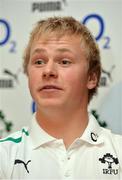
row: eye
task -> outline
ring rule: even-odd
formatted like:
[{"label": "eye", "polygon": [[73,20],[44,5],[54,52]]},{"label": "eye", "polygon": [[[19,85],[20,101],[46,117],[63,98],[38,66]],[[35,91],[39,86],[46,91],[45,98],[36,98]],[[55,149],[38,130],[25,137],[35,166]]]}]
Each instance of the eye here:
[{"label": "eye", "polygon": [[41,59],[37,59],[35,62],[35,64],[40,65],[42,65],[46,63],[45,60]]},{"label": "eye", "polygon": [[72,63],[71,60],[67,59],[62,59],[59,63],[59,64],[66,65],[70,65]]}]

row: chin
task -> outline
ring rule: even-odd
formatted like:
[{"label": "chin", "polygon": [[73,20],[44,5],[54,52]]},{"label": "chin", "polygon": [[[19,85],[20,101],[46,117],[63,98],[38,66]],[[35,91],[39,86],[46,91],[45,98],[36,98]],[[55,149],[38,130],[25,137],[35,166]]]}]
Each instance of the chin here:
[{"label": "chin", "polygon": [[50,99],[48,100],[43,100],[42,102],[42,99],[39,103],[40,107],[44,107],[48,108],[49,106],[49,108],[58,107],[64,105],[60,102],[62,101]]}]

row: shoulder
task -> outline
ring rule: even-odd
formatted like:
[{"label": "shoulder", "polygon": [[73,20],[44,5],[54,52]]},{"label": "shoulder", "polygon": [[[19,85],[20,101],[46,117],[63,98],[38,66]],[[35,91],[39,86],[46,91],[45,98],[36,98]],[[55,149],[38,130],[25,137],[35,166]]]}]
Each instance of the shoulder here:
[{"label": "shoulder", "polygon": [[102,132],[104,136],[110,140],[111,138],[112,142],[115,141],[113,142],[118,142],[120,145],[122,142],[122,135],[114,133],[110,130],[105,128],[102,128],[103,131]]},{"label": "shoulder", "polygon": [[[121,152],[122,144],[122,135],[116,134],[115,134],[111,132],[111,137],[112,141],[116,148],[116,150],[117,148],[120,153],[121,153],[120,150]],[[121,156],[122,158],[122,153]]]},{"label": "shoulder", "polygon": [[25,140],[26,142],[29,135],[29,133],[28,128],[24,127],[19,131],[15,132],[6,137],[2,139],[0,139],[0,153],[3,154],[8,154],[8,153],[10,154],[13,150],[13,148],[15,152],[17,148],[19,148],[17,147],[21,145],[21,147],[23,143],[24,145]]},{"label": "shoulder", "polygon": [[0,139],[0,147],[5,145],[9,146],[7,145],[16,144],[17,144],[23,141],[23,139],[25,139],[28,135],[29,137],[29,132],[27,127],[23,127],[20,131],[15,132],[6,137],[2,139]]},{"label": "shoulder", "polygon": [[2,139],[0,139],[0,178],[2,173],[2,175],[6,175],[2,177],[6,177],[8,172],[8,168],[10,172],[12,169],[12,167],[14,163],[15,158],[17,154],[18,150],[19,148],[19,150],[25,146],[22,145],[26,143],[24,142],[26,142],[29,135],[29,133],[28,128],[25,127],[23,128],[19,131],[13,133],[6,137]]},{"label": "shoulder", "polygon": [[101,126],[102,131],[100,132],[102,132],[102,136],[104,140],[104,142],[109,142],[111,144],[115,145],[117,149],[118,146],[119,148],[122,147],[122,135],[114,133],[109,129],[103,128]]},{"label": "shoulder", "polygon": [[15,132],[2,139],[0,139],[0,152],[1,154],[5,154],[5,153],[7,154],[14,150],[15,151],[18,147],[18,145],[19,147],[21,143],[21,146],[23,142],[24,144],[25,140],[26,142],[29,135],[29,132],[27,127],[23,127],[20,131]]},{"label": "shoulder", "polygon": [[122,169],[122,151],[121,153],[122,145],[122,135],[114,133],[110,130],[103,128],[102,127],[103,131],[102,130],[104,141],[107,145],[108,146],[112,147],[113,149],[116,153],[118,157],[121,167]]}]

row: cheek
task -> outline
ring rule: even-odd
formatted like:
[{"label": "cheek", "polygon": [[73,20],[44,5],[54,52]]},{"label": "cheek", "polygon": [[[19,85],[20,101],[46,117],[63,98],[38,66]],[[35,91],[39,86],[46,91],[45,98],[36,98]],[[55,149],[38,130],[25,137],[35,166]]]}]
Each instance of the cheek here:
[{"label": "cheek", "polygon": [[30,90],[31,91],[32,91],[38,87],[36,86],[40,83],[38,82],[39,80],[38,76],[39,77],[40,77],[38,73],[32,70],[29,70],[28,73],[28,83]]},{"label": "cheek", "polygon": [[34,87],[32,84],[33,84],[33,80],[29,75],[28,77],[28,86],[31,94],[32,96]]},{"label": "cheek", "polygon": [[75,71],[75,69],[71,72],[67,73],[65,79],[65,84],[67,88],[67,90],[70,95],[70,98],[72,95],[72,98],[76,100],[77,99],[81,99],[78,97],[85,97],[88,92],[87,83],[88,83],[87,70],[85,69],[81,69],[77,68]]},{"label": "cheek", "polygon": [[70,71],[65,74],[65,82],[74,88],[76,86],[83,87],[81,86],[87,83],[87,77],[88,79],[87,75],[87,71],[85,69],[81,70],[82,69],[75,69],[74,67],[73,71]]},{"label": "cheek", "polygon": [[28,85],[30,93],[33,99],[35,100],[37,96],[37,91],[38,93],[37,88],[38,90],[38,84],[39,84],[35,75],[36,74],[28,74]]},{"label": "cheek", "polygon": [[37,80],[41,77],[40,72],[39,70],[32,67],[28,68],[28,78],[30,83],[33,83],[33,86],[35,84]]}]

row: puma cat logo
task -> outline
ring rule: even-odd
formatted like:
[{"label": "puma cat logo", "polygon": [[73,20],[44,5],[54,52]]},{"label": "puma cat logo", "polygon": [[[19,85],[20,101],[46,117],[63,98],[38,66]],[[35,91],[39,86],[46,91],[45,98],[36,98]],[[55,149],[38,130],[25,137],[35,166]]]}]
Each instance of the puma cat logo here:
[{"label": "puma cat logo", "polygon": [[19,163],[23,164],[27,172],[28,174],[29,172],[29,171],[27,167],[28,163],[32,161],[30,159],[26,164],[24,161],[17,159],[16,159],[14,163],[16,165],[17,164],[21,164]]}]

